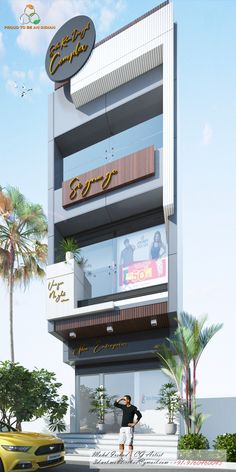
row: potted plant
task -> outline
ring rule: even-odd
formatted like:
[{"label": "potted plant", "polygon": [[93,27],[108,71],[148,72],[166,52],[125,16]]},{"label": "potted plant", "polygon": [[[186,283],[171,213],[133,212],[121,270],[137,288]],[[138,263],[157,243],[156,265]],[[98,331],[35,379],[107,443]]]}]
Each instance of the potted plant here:
[{"label": "potted plant", "polygon": [[163,410],[167,409],[168,422],[166,425],[166,434],[175,434],[177,430],[177,425],[174,421],[176,414],[180,407],[180,398],[175,386],[173,383],[166,383],[161,387],[160,391],[159,406],[156,408],[159,410]]},{"label": "potted plant", "polygon": [[97,415],[97,421],[98,419],[97,427],[99,431],[100,432],[104,432],[105,415],[111,407],[111,404],[110,399],[106,393],[106,388],[102,385],[101,385],[94,390],[90,396],[91,402],[91,409],[88,411]]},{"label": "potted plant", "polygon": [[76,240],[72,237],[70,238],[65,238],[61,240],[60,245],[60,250],[61,252],[65,257],[66,262],[70,261],[71,259],[75,259],[79,264],[83,264],[83,259],[80,255],[80,249]]}]

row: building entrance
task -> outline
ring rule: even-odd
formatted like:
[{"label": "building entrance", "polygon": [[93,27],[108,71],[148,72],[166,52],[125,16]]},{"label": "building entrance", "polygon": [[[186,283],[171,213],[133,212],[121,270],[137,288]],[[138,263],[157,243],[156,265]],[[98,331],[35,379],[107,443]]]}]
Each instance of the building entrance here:
[{"label": "building entrance", "polygon": [[[134,403],[142,413],[143,417],[139,425],[137,426],[136,431],[140,433],[164,433],[165,417],[164,413],[156,409],[158,405],[159,393],[161,386],[168,381],[167,377],[158,369],[154,370],[136,371],[112,373],[102,373],[94,375],[84,375],[78,376],[79,391],[76,403],[77,413],[77,424],[79,424],[79,432],[85,432],[94,433],[98,432],[97,427],[97,419],[96,414],[90,412],[91,406],[91,397],[94,390],[100,386],[105,386],[107,394],[113,403],[116,399],[127,394],[131,396],[133,405]],[[122,412],[113,406],[106,415],[105,420],[105,432],[115,433],[119,431]]]}]

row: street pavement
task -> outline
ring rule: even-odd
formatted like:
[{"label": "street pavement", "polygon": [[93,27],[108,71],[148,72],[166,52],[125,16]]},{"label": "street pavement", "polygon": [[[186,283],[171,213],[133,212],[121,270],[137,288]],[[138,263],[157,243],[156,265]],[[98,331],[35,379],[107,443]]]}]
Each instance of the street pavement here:
[{"label": "street pavement", "polygon": [[167,472],[168,470],[174,472],[197,472],[195,471],[202,472],[206,472],[206,470],[213,472],[221,470],[221,472],[231,472],[236,470],[236,463],[222,463],[222,466],[213,468],[208,466],[204,468],[200,467],[198,468],[194,467],[188,468],[190,467],[172,467],[168,468],[156,467],[152,468],[136,467],[132,467],[126,468],[124,464],[122,467],[116,468],[113,464],[112,468],[104,468],[100,469],[94,468],[90,468],[90,466],[85,464],[73,464],[67,463],[56,468],[58,472],[119,472],[131,472],[132,470],[136,472],[140,469],[140,472],[149,472],[154,471]]},{"label": "street pavement", "polygon": [[94,471],[98,469],[90,469],[89,465],[70,464],[66,464],[68,463],[62,465],[57,468],[55,468],[55,471],[60,472],[96,472]]}]

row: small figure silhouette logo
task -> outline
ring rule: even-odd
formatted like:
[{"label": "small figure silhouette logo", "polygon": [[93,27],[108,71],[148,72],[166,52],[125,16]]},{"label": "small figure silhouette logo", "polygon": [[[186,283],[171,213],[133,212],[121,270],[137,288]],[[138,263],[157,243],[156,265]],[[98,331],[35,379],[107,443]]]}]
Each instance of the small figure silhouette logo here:
[{"label": "small figure silhouette logo", "polygon": [[25,25],[30,23],[36,25],[38,25],[39,24],[41,20],[39,16],[36,12],[34,6],[31,4],[27,4],[24,10],[24,13],[20,16],[20,20],[21,24]]}]

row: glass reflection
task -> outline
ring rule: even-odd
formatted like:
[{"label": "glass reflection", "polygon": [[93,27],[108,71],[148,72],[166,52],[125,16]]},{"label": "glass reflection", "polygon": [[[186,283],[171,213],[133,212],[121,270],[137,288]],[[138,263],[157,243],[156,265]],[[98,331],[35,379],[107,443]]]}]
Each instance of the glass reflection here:
[{"label": "glass reflection", "polygon": [[103,165],[121,158],[152,145],[153,145],[156,150],[162,148],[162,115],[160,115],[151,119],[126,130],[118,134],[97,143],[67,157],[63,161],[63,180],[65,181],[77,175],[80,175]]},{"label": "glass reflection", "polygon": [[153,285],[163,284],[167,282],[168,274],[168,254],[165,227],[164,224],[128,234],[120,237],[111,239],[85,247],[81,248],[81,255],[86,260],[85,269],[85,274],[91,285],[92,291],[91,297],[94,298],[119,292],[123,292]]},{"label": "glass reflection", "polygon": [[97,419],[95,414],[90,412],[89,411],[91,407],[91,403],[90,396],[94,390],[99,386],[99,375],[91,375],[87,376],[81,376],[80,379],[79,407],[80,421],[80,432],[96,432],[96,427]]},{"label": "glass reflection", "polygon": [[[165,413],[157,410],[159,399],[159,394],[161,386],[169,380],[159,369],[155,370],[118,372],[104,374],[100,373],[104,379],[103,384],[106,389],[106,393],[111,401],[111,407],[105,417],[105,432],[116,433],[119,431],[121,422],[122,412],[113,406],[114,400],[128,394],[132,397],[131,401],[142,413],[142,419],[136,428],[137,433],[151,434],[164,433],[166,420]],[[90,395],[99,385],[99,375],[80,376],[79,411],[80,409],[80,432],[97,432],[96,423],[97,425],[97,417],[89,411],[91,407],[90,400]]]},{"label": "glass reflection", "polygon": [[126,394],[130,395],[133,401],[134,397],[134,372],[129,372],[126,373],[105,374],[104,379],[105,384],[106,392],[111,400],[112,407],[110,411],[106,415],[105,421],[106,423],[106,430],[110,432],[119,432],[122,416],[122,411],[117,408],[113,407],[113,404],[116,399],[121,397]]}]

